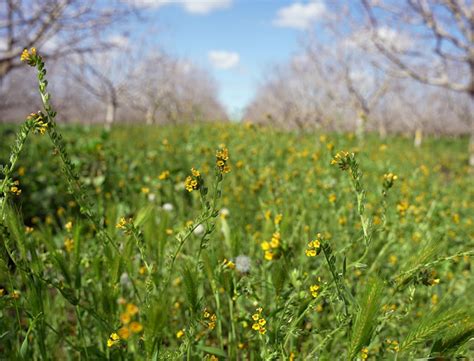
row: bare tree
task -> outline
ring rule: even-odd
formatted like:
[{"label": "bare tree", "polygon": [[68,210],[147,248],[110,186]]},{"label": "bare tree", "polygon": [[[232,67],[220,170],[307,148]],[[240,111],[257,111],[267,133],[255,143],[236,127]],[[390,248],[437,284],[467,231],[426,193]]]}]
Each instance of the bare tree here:
[{"label": "bare tree", "polygon": [[35,47],[40,48],[44,56],[55,59],[76,53],[84,54],[108,48],[111,44],[101,34],[103,29],[108,28],[112,23],[116,23],[132,10],[129,6],[120,1],[109,2],[105,5],[99,6],[95,0],[5,0],[0,3],[0,81],[11,71],[20,65],[20,54],[24,48]]},{"label": "bare tree", "polygon": [[[465,94],[474,102],[474,4],[472,0],[361,0],[367,14],[371,31],[373,44],[386,60],[390,68],[386,69],[400,75],[410,77],[422,83],[442,87]],[[413,43],[409,49],[399,49],[383,39],[380,34],[387,31],[396,32],[410,39]],[[474,118],[471,114],[470,124],[471,134],[469,150],[469,163],[474,167]]]}]

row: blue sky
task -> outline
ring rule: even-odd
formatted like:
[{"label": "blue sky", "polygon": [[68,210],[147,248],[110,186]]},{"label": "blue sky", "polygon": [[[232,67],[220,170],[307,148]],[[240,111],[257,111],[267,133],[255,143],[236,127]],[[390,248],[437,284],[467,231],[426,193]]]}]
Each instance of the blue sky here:
[{"label": "blue sky", "polygon": [[166,50],[178,56],[190,59],[195,63],[209,70],[217,80],[220,92],[220,98],[231,116],[237,116],[252,98],[259,83],[269,67],[288,59],[297,51],[302,34],[324,15],[325,7],[320,0],[302,1],[280,0],[133,0],[138,4],[147,6],[145,13],[149,21],[146,27],[157,29],[154,41]]}]

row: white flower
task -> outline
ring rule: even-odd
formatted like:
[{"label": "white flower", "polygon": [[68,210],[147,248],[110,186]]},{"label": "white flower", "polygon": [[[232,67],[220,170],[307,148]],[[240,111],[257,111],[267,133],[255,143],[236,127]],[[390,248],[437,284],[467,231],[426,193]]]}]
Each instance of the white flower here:
[{"label": "white flower", "polygon": [[229,209],[224,207],[224,208],[221,209],[219,213],[220,213],[221,216],[226,217],[230,214],[230,213]]},{"label": "white flower", "polygon": [[251,260],[248,256],[242,255],[238,255],[235,260],[235,264],[237,271],[241,272],[242,273],[246,273],[250,271],[251,265]]},{"label": "white flower", "polygon": [[162,205],[162,209],[165,211],[170,212],[174,210],[174,208],[173,204],[169,203],[166,203]]},{"label": "white flower", "polygon": [[205,230],[203,225],[201,224],[200,224],[194,229],[193,233],[198,236],[203,234]]},{"label": "white flower", "polygon": [[128,273],[125,272],[121,274],[120,279],[120,284],[125,287],[129,288],[131,285],[131,281],[129,277]]},{"label": "white flower", "polygon": [[153,193],[149,193],[148,195],[148,199],[151,203],[152,202],[156,199],[156,195]]}]

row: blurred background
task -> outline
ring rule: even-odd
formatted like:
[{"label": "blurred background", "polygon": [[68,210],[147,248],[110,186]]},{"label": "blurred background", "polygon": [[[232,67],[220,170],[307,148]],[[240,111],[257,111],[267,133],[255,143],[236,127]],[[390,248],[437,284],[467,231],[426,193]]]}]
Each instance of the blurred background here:
[{"label": "blurred background", "polygon": [[47,58],[53,100],[59,112],[58,122],[103,123],[109,126],[117,122],[157,124],[169,123],[173,124],[207,121],[247,121],[294,130],[318,129],[355,132],[360,136],[369,131],[384,137],[392,132],[411,135],[416,145],[421,145],[424,135],[465,135],[473,133],[474,73],[474,4],[472,0],[333,0],[293,1],[205,0],[0,0],[0,122],[20,121],[39,105],[34,77],[27,69],[19,67],[22,49],[34,46]]}]

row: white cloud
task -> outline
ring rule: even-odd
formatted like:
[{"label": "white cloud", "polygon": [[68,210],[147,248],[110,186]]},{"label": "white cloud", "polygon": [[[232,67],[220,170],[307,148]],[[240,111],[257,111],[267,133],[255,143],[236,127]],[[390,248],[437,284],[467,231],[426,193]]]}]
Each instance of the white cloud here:
[{"label": "white cloud", "polygon": [[240,57],[238,53],[234,52],[215,50],[208,52],[208,57],[213,66],[220,69],[229,69],[237,66],[240,60]]},{"label": "white cloud", "polygon": [[204,15],[216,10],[229,8],[232,4],[232,0],[128,0],[129,2],[138,7],[142,7],[159,8],[163,6],[170,5],[178,5],[182,7],[186,11],[190,13]]},{"label": "white cloud", "polygon": [[315,0],[307,3],[297,2],[286,7],[280,8],[277,13],[277,17],[273,22],[276,26],[293,28],[301,30],[309,28],[315,22],[328,13],[325,4],[320,1]]}]

